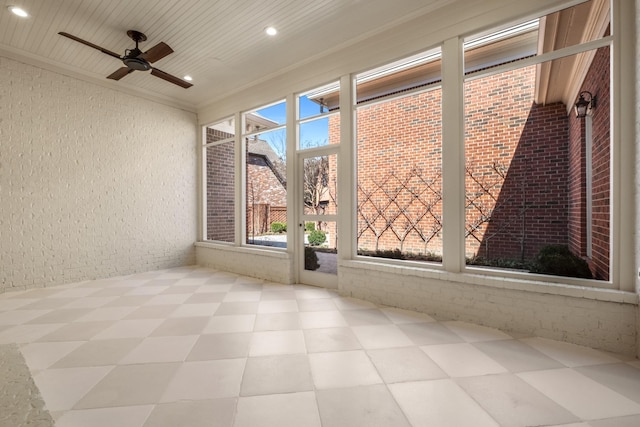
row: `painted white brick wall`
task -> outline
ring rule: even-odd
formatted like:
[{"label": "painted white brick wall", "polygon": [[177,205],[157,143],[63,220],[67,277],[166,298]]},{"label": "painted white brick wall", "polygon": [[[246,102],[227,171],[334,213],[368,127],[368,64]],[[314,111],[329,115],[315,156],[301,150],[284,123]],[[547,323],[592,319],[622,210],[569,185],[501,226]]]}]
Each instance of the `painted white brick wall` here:
[{"label": "painted white brick wall", "polygon": [[218,246],[207,243],[196,243],[196,250],[197,263],[200,265],[225,271],[257,278],[273,282],[287,284],[292,283],[292,260],[289,253],[268,251],[257,249],[230,247],[232,246]]},{"label": "painted white brick wall", "polygon": [[190,264],[195,262],[193,243],[196,239],[196,115],[5,58],[0,56],[0,292],[13,288],[38,287]]},{"label": "painted white brick wall", "polygon": [[570,296],[469,284],[374,269],[357,268],[350,263],[339,267],[340,293],[382,304],[427,313],[439,319],[462,320],[511,332],[554,339],[630,355],[636,355],[636,304],[626,302],[614,302]]}]

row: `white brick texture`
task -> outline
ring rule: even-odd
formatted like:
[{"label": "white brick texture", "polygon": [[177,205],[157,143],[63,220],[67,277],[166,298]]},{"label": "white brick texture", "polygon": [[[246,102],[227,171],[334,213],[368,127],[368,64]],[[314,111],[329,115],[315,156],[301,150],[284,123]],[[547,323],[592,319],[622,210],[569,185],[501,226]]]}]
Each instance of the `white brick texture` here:
[{"label": "white brick texture", "polygon": [[0,56],[0,291],[53,285],[190,264],[195,263],[196,215],[196,115],[187,112],[5,58]]},{"label": "white brick texture", "polygon": [[469,284],[401,274],[383,271],[341,266],[339,270],[340,293],[381,304],[424,312],[442,320],[449,319],[466,321],[515,333],[548,338],[630,355],[636,355],[636,304],[622,303],[576,297]]}]

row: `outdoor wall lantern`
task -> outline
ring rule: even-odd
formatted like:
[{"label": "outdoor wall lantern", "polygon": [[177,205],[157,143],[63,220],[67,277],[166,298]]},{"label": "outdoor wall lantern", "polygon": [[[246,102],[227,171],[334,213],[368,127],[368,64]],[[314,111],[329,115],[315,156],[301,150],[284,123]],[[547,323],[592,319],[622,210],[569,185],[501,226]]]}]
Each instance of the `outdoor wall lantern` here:
[{"label": "outdoor wall lantern", "polygon": [[[579,118],[584,118],[590,111],[596,107],[596,102],[597,98],[588,91],[583,91],[579,94],[579,98],[575,105],[576,117]],[[585,100],[585,94],[588,97]]]}]

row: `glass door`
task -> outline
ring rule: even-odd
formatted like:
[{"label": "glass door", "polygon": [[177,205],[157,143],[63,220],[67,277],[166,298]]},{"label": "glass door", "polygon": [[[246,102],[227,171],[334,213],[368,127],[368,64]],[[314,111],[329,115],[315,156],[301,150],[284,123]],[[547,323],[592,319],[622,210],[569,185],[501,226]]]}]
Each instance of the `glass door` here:
[{"label": "glass door", "polygon": [[338,181],[337,170],[338,155],[336,146],[327,146],[305,151],[298,154],[298,169],[302,195],[298,207],[299,211],[297,253],[299,281],[304,284],[333,288],[337,288],[337,201]]}]

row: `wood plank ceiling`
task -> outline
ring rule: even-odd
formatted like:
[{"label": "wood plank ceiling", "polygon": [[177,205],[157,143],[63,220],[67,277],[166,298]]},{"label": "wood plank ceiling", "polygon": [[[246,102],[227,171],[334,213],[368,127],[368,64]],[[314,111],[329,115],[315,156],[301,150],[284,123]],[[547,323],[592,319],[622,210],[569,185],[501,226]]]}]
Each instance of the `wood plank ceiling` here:
[{"label": "wood plank ceiling", "polygon": [[[137,0],[7,0],[9,4],[17,5],[28,11],[31,16],[23,20],[15,16],[5,7],[0,10],[0,55],[34,64],[133,92],[157,97],[194,110],[251,83],[277,73],[284,68],[304,61],[382,30],[411,16],[417,16],[448,4],[454,0],[271,0]],[[161,70],[181,78],[187,74],[193,77],[194,88],[184,89],[138,70],[117,82],[104,78],[123,65],[119,60],[57,34],[63,31],[122,55],[136,44],[125,34],[130,28],[145,33],[149,39],[139,47],[144,51],[162,41],[170,45],[175,52],[153,64]],[[263,32],[266,26],[275,26],[280,33],[272,39]]]}]

